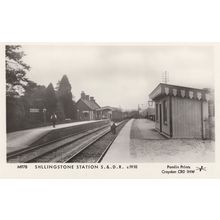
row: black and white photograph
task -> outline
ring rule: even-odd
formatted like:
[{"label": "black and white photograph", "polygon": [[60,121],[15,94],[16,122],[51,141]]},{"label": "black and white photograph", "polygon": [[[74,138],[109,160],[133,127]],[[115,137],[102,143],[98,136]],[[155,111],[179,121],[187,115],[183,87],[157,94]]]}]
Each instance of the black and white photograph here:
[{"label": "black and white photograph", "polygon": [[6,151],[7,163],[137,163],[215,163],[215,104],[214,71],[214,45],[210,44],[115,44],[11,44],[5,45],[6,103],[6,120],[7,138]]},{"label": "black and white photograph", "polygon": [[192,220],[218,220],[220,216],[219,207],[220,150],[219,146],[220,118],[220,61],[219,0],[206,1],[145,0],[129,1],[76,0],[30,1],[1,0],[0,27],[0,194],[1,219],[29,220],[50,219],[57,220],[73,218],[78,219],[112,220],[117,219],[158,220]]}]

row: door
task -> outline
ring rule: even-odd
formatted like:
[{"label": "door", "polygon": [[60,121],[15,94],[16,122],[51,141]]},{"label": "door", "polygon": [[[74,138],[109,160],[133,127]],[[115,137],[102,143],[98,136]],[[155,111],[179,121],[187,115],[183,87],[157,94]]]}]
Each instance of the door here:
[{"label": "door", "polygon": [[160,132],[162,132],[162,107],[160,103],[159,106],[159,118],[160,128]]}]

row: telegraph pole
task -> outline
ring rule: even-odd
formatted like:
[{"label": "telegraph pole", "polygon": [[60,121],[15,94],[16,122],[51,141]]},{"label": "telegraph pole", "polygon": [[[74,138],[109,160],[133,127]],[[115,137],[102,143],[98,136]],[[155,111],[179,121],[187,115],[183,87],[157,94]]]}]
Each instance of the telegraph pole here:
[{"label": "telegraph pole", "polygon": [[169,75],[167,71],[165,71],[162,76],[162,83],[163,81],[166,85],[168,83],[169,79]]}]

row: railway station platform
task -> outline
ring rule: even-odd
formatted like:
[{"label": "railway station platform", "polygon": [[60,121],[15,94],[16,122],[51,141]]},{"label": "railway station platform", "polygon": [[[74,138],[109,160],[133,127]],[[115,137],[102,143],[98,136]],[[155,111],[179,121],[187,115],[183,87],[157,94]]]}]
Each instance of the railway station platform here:
[{"label": "railway station platform", "polygon": [[115,140],[107,152],[105,156],[102,161],[104,163],[144,163],[148,162],[171,163],[171,162],[178,163],[195,163],[214,162],[215,154],[215,145],[212,140],[192,139],[188,139],[180,138],[178,139],[166,138],[158,133],[155,129],[155,123],[147,119],[134,119],[129,121],[119,133]]},{"label": "railway station platform", "polygon": [[136,154],[141,150],[137,149],[135,145],[133,144],[133,140],[164,140],[165,138],[157,132],[155,131],[154,127],[154,122],[150,121],[146,119],[131,119],[124,127],[120,132],[103,159],[102,162],[111,163],[120,163],[127,162],[125,163],[133,162],[137,162]]},{"label": "railway station platform", "polygon": [[30,129],[19,131],[7,133],[7,153],[11,153],[11,152],[19,150],[25,148],[27,148],[29,145],[45,135],[49,132],[53,130],[64,128],[71,127],[79,125],[92,123],[98,121],[92,120],[94,121],[84,121],[69,123],[55,125],[57,126],[54,128],[51,126],[47,126],[38,128]]},{"label": "railway station platform", "polygon": [[129,120],[119,133],[117,137],[113,143],[110,148],[107,152],[102,161],[104,163],[108,163],[123,162],[127,162],[129,159],[129,154],[130,138],[130,134],[131,126],[133,122],[134,119]]}]

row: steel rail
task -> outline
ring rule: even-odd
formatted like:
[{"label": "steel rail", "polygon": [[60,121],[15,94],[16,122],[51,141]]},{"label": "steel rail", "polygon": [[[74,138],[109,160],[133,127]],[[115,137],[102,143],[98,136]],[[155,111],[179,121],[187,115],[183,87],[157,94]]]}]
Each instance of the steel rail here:
[{"label": "steel rail", "polygon": [[[110,131],[111,130],[107,131],[102,134],[94,140],[93,140],[85,145],[85,146],[75,153],[69,157],[65,160],[64,159],[64,163],[68,163],[77,156],[85,150],[96,143],[98,141],[108,134],[108,133],[112,132]],[[97,163],[101,162],[101,161],[114,141],[116,139],[117,135],[116,135],[107,146],[95,163]],[[122,125],[124,126],[127,122],[127,121],[123,121],[119,123],[116,127],[120,127],[118,126]]]},{"label": "steel rail", "polygon": [[11,153],[10,155],[7,155],[7,160],[13,159],[14,157],[21,156],[25,154],[29,153],[33,151],[41,149],[43,147],[48,146],[54,143],[56,143],[63,140],[67,138],[74,137],[74,136],[82,134],[82,135],[76,138],[75,139],[60,145],[56,147],[45,152],[44,153],[31,158],[31,159],[25,161],[24,163],[29,163],[34,160],[43,156],[53,151],[58,149],[75,142],[89,135],[105,128],[106,127],[110,126],[108,125],[104,125],[104,126],[94,129],[90,129],[93,130],[89,132],[89,130],[85,131],[82,133],[76,133],[72,135],[65,136],[64,138],[53,140],[55,141],[49,141],[49,142],[38,145],[31,147],[19,150],[14,153],[15,154]]},{"label": "steel rail", "polygon": [[[45,153],[38,156],[32,159],[27,161],[29,163],[35,162],[36,159],[40,159],[41,157],[46,155],[47,154],[52,153],[54,151],[59,150],[59,149],[67,146],[79,140],[84,138],[85,137],[94,133],[100,130],[104,129],[106,128],[101,128],[103,129],[99,129],[95,131],[91,132],[88,134],[82,136],[76,140],[72,141],[73,142],[66,143],[62,145],[59,146],[59,147],[49,150],[51,151],[45,152]],[[49,162],[60,162],[55,160],[57,160],[57,158],[56,158],[54,159],[53,159]],[[58,157],[59,159],[63,157],[63,155],[62,155]],[[67,154],[69,152],[68,150]]]},{"label": "steel rail", "polygon": [[104,132],[96,138],[89,142],[83,147],[78,151],[69,157],[65,160],[62,162],[67,163],[82,152],[83,151],[95,143],[102,138],[111,131],[109,131],[109,130],[105,132]]}]

